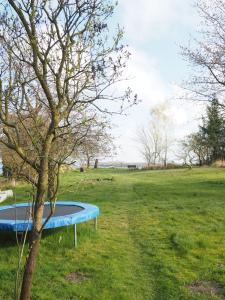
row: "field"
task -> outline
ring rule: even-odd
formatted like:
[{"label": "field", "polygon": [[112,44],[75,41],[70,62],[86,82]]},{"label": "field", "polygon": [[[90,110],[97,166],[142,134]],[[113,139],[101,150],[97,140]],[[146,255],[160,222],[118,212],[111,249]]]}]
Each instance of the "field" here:
[{"label": "field", "polygon": [[[83,173],[72,171],[62,175],[59,196],[60,200],[78,200],[95,204],[99,206],[101,213],[99,220],[99,229],[95,231],[92,221],[78,225],[78,249],[73,248],[73,227],[45,231],[42,241],[34,281],[32,299],[39,300],[99,299],[128,300],[151,299],[155,300],[216,299],[225,299],[225,173],[223,169],[210,168],[158,171],[94,170]],[[15,271],[17,263],[17,248],[14,235],[0,233],[0,300],[13,299],[13,294]],[[21,202],[26,200],[29,187],[24,184],[16,188],[16,199]],[[4,203],[12,203],[12,200]]]}]

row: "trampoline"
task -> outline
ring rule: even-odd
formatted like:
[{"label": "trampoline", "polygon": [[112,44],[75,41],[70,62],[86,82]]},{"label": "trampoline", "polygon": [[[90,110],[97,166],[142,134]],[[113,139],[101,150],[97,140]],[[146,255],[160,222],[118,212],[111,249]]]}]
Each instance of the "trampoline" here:
[{"label": "trampoline", "polygon": [[[55,208],[55,212],[45,225],[43,229],[47,229],[60,227],[74,225],[74,245],[77,246],[77,231],[76,224],[90,220],[94,218],[95,227],[97,230],[97,218],[99,214],[99,209],[97,206],[80,202],[64,201],[57,201]],[[27,203],[23,203],[19,204],[4,206],[0,206],[0,231],[12,231],[23,232],[32,230],[32,221],[30,217],[31,215],[32,205]],[[43,224],[50,213],[50,203],[46,202],[45,204],[42,222]]]}]

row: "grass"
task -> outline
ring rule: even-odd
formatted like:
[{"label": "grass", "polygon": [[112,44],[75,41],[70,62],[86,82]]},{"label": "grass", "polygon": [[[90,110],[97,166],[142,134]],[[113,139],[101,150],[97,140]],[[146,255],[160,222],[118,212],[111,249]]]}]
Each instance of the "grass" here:
[{"label": "grass", "polygon": [[[58,199],[63,200],[78,200],[95,204],[100,207],[99,230],[95,232],[92,220],[78,225],[78,249],[73,248],[73,227],[45,231],[41,245],[34,281],[32,300],[69,300],[73,299],[128,300],[150,299],[155,300],[219,299],[225,297],[225,175],[224,169],[206,168],[188,170],[146,171],[133,172],[124,170],[94,170],[84,173],[73,171],[62,175],[61,186]],[[17,249],[14,236],[0,233],[0,300],[13,299],[14,278],[17,261]],[[187,287],[195,281],[202,281],[207,282],[216,282],[220,284],[220,294],[214,294],[194,293]],[[26,201],[28,186],[24,185],[16,188],[17,201]],[[72,273],[84,274],[84,280],[76,283],[66,280],[67,276]]]}]

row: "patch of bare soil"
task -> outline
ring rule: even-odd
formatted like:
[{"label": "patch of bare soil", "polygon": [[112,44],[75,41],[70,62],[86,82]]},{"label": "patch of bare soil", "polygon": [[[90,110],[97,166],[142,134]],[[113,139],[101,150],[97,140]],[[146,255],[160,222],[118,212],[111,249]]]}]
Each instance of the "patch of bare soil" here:
[{"label": "patch of bare soil", "polygon": [[81,272],[74,272],[69,274],[64,278],[68,281],[72,283],[79,283],[84,281],[88,279],[88,276],[85,274]]},{"label": "patch of bare soil", "polygon": [[197,294],[197,293],[200,294],[207,296],[216,297],[219,299],[225,299],[225,298],[222,293],[222,285],[219,283],[215,281],[202,281],[198,280],[200,281],[194,281],[189,285],[185,286],[194,293]]}]

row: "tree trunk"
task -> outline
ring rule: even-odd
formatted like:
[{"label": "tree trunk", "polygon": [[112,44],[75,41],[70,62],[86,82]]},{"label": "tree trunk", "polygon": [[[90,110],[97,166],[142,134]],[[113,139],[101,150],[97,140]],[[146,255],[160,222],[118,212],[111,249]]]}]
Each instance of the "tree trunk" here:
[{"label": "tree trunk", "polygon": [[164,163],[163,161],[164,165],[164,168],[168,167],[167,166],[167,149],[166,147],[164,158]]},{"label": "tree trunk", "polygon": [[20,300],[30,300],[31,294],[32,283],[36,262],[40,242],[41,238],[42,219],[44,210],[44,203],[46,195],[48,191],[48,170],[49,158],[48,158],[52,140],[53,136],[54,135],[50,135],[46,140],[46,142],[42,152],[41,164],[37,188],[36,200],[35,201],[33,221],[33,226],[30,238],[29,245],[29,250],[27,259],[25,264],[25,268],[23,276],[22,286],[20,296]]},{"label": "tree trunk", "polygon": [[94,168],[97,169],[98,167],[98,159],[95,159],[95,161]]},{"label": "tree trunk", "polygon": [[38,251],[41,237],[41,233],[36,232],[38,231],[33,231],[32,234],[29,249],[29,253],[28,257],[26,261],[25,271],[24,272],[22,286],[20,297],[20,300],[30,300],[31,295],[31,291],[33,276],[35,268]]},{"label": "tree trunk", "polygon": [[91,168],[90,167],[90,158],[91,157],[87,156],[87,163],[86,161],[87,169]]},{"label": "tree trunk", "polygon": [[37,199],[38,201],[36,206],[35,209],[33,224],[33,228],[31,234],[29,245],[29,253],[26,261],[25,268],[23,276],[22,287],[20,296],[20,300],[30,300],[31,295],[31,291],[33,276],[35,268],[38,251],[41,238],[41,234],[40,230],[42,225],[42,219],[44,207],[44,199],[46,191],[46,188],[45,190],[41,189],[40,188],[37,194]]},{"label": "tree trunk", "polygon": [[49,162],[48,169],[48,197],[47,197],[49,202],[50,201],[54,200],[55,195],[56,191],[56,169],[55,165]]}]

